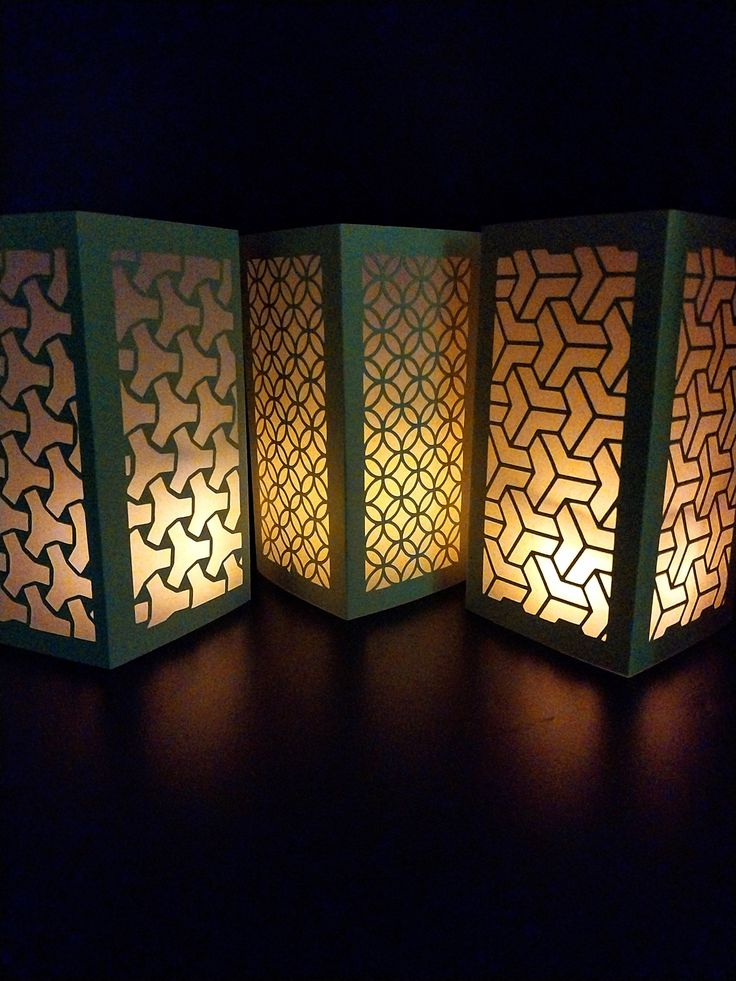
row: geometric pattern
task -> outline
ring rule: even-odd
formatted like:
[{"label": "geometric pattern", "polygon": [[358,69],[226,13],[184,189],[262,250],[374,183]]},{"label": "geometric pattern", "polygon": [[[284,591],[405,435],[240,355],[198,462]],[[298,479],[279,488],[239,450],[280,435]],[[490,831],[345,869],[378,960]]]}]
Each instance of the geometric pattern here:
[{"label": "geometric pattern", "polygon": [[491,598],[519,603],[527,613],[551,622],[562,620],[579,625],[586,635],[605,640],[608,622],[620,468],[637,254],[612,246],[582,247],[563,254],[540,249],[520,250],[498,260],[497,272],[484,519],[483,592]]},{"label": "geometric pattern", "polygon": [[671,626],[684,625],[700,617],[707,609],[720,606],[725,598],[736,515],[736,258],[717,249],[706,248],[688,253],[685,278],[669,450],[649,639],[660,638]]},{"label": "geometric pattern", "polygon": [[85,574],[89,560],[78,427],[75,371],[70,352],[72,321],[65,303],[68,293],[66,251],[60,248],[52,251],[10,250],[0,254],[0,621],[19,621],[38,631],[89,641],[95,640],[91,579]]},{"label": "geometric pattern", "polygon": [[258,258],[247,262],[249,301],[249,340],[252,363],[254,396],[256,472],[263,556],[309,582],[327,588],[330,584],[325,347],[322,264],[317,254],[285,257]]},{"label": "geometric pattern", "polygon": [[362,268],[363,308],[364,489],[365,495],[365,580],[368,593],[457,564],[460,556],[465,386],[471,261],[468,257],[365,255]]},{"label": "geometric pattern", "polygon": [[239,527],[241,513],[236,355],[231,336],[235,324],[231,307],[234,294],[231,260],[150,252],[117,251],[112,254],[116,333],[118,342],[122,415],[128,450],[125,459],[135,622],[153,627],[180,611],[197,607],[243,584],[243,537]]}]

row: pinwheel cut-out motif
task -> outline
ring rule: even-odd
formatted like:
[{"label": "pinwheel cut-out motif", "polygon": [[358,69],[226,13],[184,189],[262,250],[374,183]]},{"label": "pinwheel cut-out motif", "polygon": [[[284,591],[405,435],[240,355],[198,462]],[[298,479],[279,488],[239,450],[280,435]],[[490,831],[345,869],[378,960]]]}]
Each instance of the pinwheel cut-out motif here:
[{"label": "pinwheel cut-out motif", "polygon": [[125,463],[127,481],[128,519],[136,622],[152,628],[180,611],[197,607],[243,584],[243,545],[239,461],[238,402],[235,354],[232,341],[234,288],[231,261],[207,257],[149,252],[118,251],[111,255],[123,423],[128,448]]},{"label": "pinwheel cut-out motif", "polygon": [[49,251],[10,250],[0,253],[0,621],[16,621],[40,631],[87,641],[95,640],[92,580],[88,575],[89,551],[78,424],[77,386],[73,359],[73,323],[70,311],[66,251],[60,248]]}]

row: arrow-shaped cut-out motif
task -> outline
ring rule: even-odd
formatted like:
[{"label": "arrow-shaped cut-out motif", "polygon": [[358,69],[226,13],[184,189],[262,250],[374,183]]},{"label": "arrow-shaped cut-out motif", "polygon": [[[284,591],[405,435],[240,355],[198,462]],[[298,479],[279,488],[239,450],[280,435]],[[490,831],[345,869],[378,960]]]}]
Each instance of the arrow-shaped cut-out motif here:
[{"label": "arrow-shaped cut-out motif", "polygon": [[649,637],[659,639],[670,629],[696,621],[705,611],[720,606],[725,599],[728,576],[728,560],[733,540],[736,497],[736,420],[734,416],[734,390],[736,383],[736,333],[733,329],[733,304],[736,293],[736,258],[717,249],[705,248],[687,253],[670,445]]},{"label": "arrow-shaped cut-out motif", "polygon": [[[622,435],[637,255],[614,247],[581,245],[571,254],[521,250],[499,259],[488,452],[483,590],[490,596],[520,602],[527,613],[552,621],[563,619],[580,625],[588,636],[604,637],[607,626]],[[525,343],[510,343],[510,323]]]},{"label": "arrow-shaped cut-out motif", "polygon": [[577,318],[582,318],[585,314],[589,304],[604,278],[604,272],[594,249],[587,246],[574,249],[574,256],[580,271],[580,276],[571,295],[571,302]]}]

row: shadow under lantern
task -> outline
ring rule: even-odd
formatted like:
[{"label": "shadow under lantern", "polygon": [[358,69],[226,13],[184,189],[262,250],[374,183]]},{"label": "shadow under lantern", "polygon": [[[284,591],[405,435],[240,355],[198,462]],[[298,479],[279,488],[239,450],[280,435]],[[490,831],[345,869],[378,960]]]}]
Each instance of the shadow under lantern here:
[{"label": "shadow under lantern", "polygon": [[733,552],[736,494],[736,236],[733,222],[672,211],[526,223],[484,229],[482,246],[481,319],[478,346],[467,606],[475,612],[563,652],[621,674],[631,675],[697,642],[731,619],[734,587]]},{"label": "shadow under lantern", "polygon": [[307,601],[346,619],[405,603],[460,581],[465,577],[464,480],[467,359],[475,315],[478,234],[467,232],[351,225],[333,225],[242,238],[247,314],[246,369],[254,501],[254,528],[258,568],[264,576]]},{"label": "shadow under lantern", "polygon": [[4,642],[106,667],[119,665],[209,622],[250,598],[246,457],[240,450],[245,428],[241,348],[238,236],[234,231],[81,213],[2,217],[0,224],[0,638]]}]

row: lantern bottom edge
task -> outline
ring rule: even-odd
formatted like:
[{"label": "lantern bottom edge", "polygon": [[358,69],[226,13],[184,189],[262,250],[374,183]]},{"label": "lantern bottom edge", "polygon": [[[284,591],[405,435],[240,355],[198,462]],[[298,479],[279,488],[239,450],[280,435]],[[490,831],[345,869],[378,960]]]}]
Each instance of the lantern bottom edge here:
[{"label": "lantern bottom edge", "polygon": [[465,606],[467,610],[488,622],[540,644],[546,648],[621,677],[631,678],[697,646],[701,642],[712,636],[732,621],[730,609],[715,610],[688,625],[672,631],[659,639],[649,640],[646,630],[635,631],[629,624],[619,624],[619,629],[608,638],[587,637],[577,625],[559,620],[551,622],[528,614],[516,604],[509,601],[492,599],[469,588],[466,592]]},{"label": "lantern bottom edge", "polygon": [[345,621],[354,620],[413,602],[463,582],[465,577],[464,569],[458,564],[450,568],[418,577],[380,589],[368,591],[349,591],[342,580],[327,588],[308,581],[260,557],[257,563],[258,573],[273,585],[303,601]]}]

